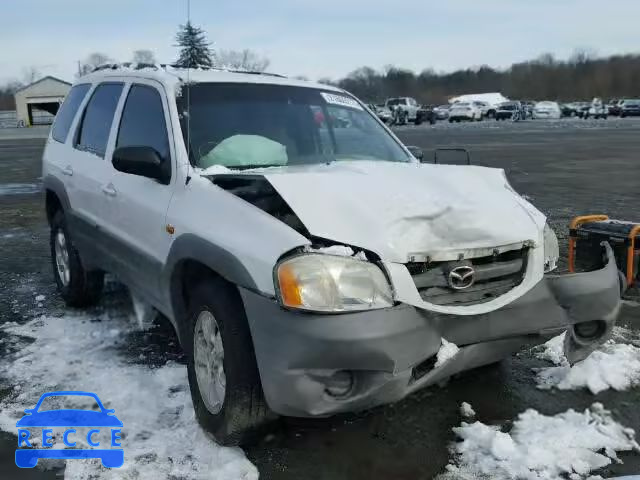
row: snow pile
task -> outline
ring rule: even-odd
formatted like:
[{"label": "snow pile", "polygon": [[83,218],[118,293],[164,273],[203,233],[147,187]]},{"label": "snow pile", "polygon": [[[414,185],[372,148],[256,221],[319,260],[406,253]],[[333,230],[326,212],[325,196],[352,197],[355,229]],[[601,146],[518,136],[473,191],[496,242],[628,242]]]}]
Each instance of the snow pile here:
[{"label": "snow pile", "polygon": [[545,389],[556,388],[563,390],[572,390],[586,387],[594,394],[610,389],[621,391],[640,385],[640,347],[610,340],[582,361],[570,366],[563,354],[564,334],[548,341],[544,346],[544,350],[537,354],[538,358],[549,360],[558,366],[538,369],[536,379],[539,388]]},{"label": "snow pile", "polygon": [[581,413],[571,410],[552,416],[545,416],[532,409],[520,414],[508,433],[502,432],[499,426],[486,425],[480,422],[462,424],[453,430],[462,441],[450,447],[455,459],[447,467],[440,479],[475,479],[479,478],[504,479],[558,479],[565,478],[580,479],[587,478],[591,472],[618,460],[616,451],[640,451],[640,447],[634,438],[635,433],[632,429],[626,428],[613,420],[610,413],[599,403],[594,403],[590,408]]},{"label": "snow pile", "polygon": [[564,355],[565,332],[562,334],[552,338],[541,346],[542,351],[536,352],[535,356],[540,359],[549,361],[557,365],[569,363]]},{"label": "snow pile", "polygon": [[460,412],[463,417],[467,418],[471,418],[475,417],[476,413],[470,404],[466,402],[463,402],[460,407]]},{"label": "snow pile", "polygon": [[447,341],[446,339],[442,338],[441,341],[441,346],[437,354],[437,359],[434,368],[437,368],[443,365],[457,354],[459,350],[459,347],[453,343]]},{"label": "snow pile", "polygon": [[168,363],[160,368],[132,364],[130,360],[118,357],[117,349],[128,342],[126,336],[137,324],[124,318],[113,318],[106,315],[95,318],[79,315],[70,315],[60,318],[41,317],[21,326],[13,324],[3,328],[20,347],[9,361],[0,366],[0,374],[14,390],[0,402],[0,429],[16,434],[16,421],[24,415],[24,409],[33,407],[42,393],[58,390],[80,390],[96,392],[107,408],[114,408],[116,416],[123,422],[122,437],[125,459],[123,467],[116,469],[104,469],[98,460],[77,460],[67,462],[66,478],[78,479],[89,478],[147,479],[168,478],[232,480],[259,478],[256,470],[239,449],[220,447],[200,429],[195,418],[188,387],[186,369],[183,365]]}]

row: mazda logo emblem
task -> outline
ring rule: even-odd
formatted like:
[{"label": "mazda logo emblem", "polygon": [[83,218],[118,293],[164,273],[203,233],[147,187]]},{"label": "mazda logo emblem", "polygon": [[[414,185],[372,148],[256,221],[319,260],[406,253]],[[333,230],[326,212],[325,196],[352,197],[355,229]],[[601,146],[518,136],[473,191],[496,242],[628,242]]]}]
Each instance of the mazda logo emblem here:
[{"label": "mazda logo emblem", "polygon": [[470,287],[474,284],[475,279],[474,278],[475,272],[473,268],[469,266],[460,266],[452,269],[449,273],[448,278],[448,282],[450,287],[456,290],[462,290],[466,289]]}]

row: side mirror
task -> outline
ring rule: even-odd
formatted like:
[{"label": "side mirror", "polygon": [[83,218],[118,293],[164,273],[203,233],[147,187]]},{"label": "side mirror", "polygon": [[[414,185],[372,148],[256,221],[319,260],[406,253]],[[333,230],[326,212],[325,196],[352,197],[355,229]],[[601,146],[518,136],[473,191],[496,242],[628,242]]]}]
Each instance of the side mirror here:
[{"label": "side mirror", "polygon": [[423,150],[419,147],[415,146],[408,146],[406,147],[412,155],[414,157],[421,162],[423,162],[424,158],[424,154]]},{"label": "side mirror", "polygon": [[154,179],[164,184],[168,184],[170,179],[170,172],[168,172],[165,163],[159,154],[154,148],[147,146],[131,146],[118,148],[113,152],[112,163],[115,169],[124,173],[132,174]]}]

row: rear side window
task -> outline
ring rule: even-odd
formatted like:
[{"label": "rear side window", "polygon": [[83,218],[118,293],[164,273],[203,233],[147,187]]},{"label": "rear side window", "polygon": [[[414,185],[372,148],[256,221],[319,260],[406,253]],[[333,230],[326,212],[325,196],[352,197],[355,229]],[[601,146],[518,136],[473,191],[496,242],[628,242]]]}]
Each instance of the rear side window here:
[{"label": "rear side window", "polygon": [[98,86],[93,93],[84,112],[81,124],[78,131],[76,145],[78,149],[91,152],[99,156],[104,157],[111,127],[114,115],[123,87],[123,83],[106,83]]},{"label": "rear side window", "polygon": [[166,124],[161,96],[155,88],[142,85],[132,85],[126,100],[121,118],[116,148],[131,146],[148,146],[154,148],[169,168],[170,151]]},{"label": "rear side window", "polygon": [[57,113],[54,124],[52,128],[52,138],[57,141],[63,143],[65,142],[71,125],[79,107],[87,93],[90,87],[90,84],[79,84],[71,88],[71,89]]}]

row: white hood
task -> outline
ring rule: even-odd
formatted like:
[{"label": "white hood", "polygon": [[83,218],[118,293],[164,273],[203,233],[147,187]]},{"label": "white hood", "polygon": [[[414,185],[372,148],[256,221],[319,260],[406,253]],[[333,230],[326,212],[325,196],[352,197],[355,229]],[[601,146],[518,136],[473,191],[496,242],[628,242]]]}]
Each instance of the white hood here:
[{"label": "white hood", "polygon": [[301,167],[286,167],[255,170],[248,173],[264,175],[293,210],[312,235],[373,251],[385,261],[405,263],[413,256],[428,256],[435,260],[456,259],[460,253],[468,254],[469,250],[493,248],[530,241],[540,245],[546,217],[509,188],[502,170],[482,167],[406,163],[354,161]]}]

